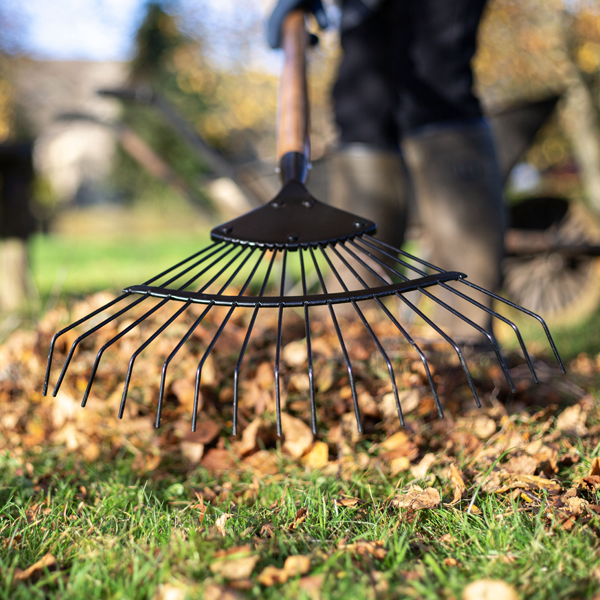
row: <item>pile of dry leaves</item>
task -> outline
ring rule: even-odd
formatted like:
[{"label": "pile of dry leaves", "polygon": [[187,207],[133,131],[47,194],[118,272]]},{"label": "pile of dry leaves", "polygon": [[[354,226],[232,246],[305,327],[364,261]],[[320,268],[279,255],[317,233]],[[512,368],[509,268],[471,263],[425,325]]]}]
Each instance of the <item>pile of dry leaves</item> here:
[{"label": "pile of dry leaves", "polygon": [[[600,440],[599,412],[592,398],[582,390],[593,383],[597,369],[595,359],[582,355],[570,367],[570,375],[564,378],[540,361],[536,364],[542,383],[535,386],[521,360],[509,358],[518,393],[511,396],[497,362],[485,354],[472,360],[472,368],[484,407],[477,410],[456,355],[436,343],[426,346],[435,381],[446,410],[446,418],[439,421],[424,369],[411,347],[399,344],[396,332],[374,314],[368,315],[378,336],[391,347],[407,426],[401,429],[385,365],[362,323],[340,319],[348,351],[352,358],[366,437],[358,436],[348,375],[335,331],[326,318],[312,320],[314,364],[318,404],[319,435],[311,432],[304,320],[292,312],[285,323],[282,352],[283,452],[308,469],[318,469],[346,478],[357,470],[379,469],[395,478],[406,471],[412,484],[389,499],[409,516],[415,511],[469,499],[468,510],[477,512],[476,496],[491,493],[523,498],[522,510],[543,511],[555,523],[567,529],[600,511],[593,498],[600,485],[600,466],[596,458],[586,476],[566,486],[562,471],[583,462],[575,441],[583,437],[593,449]],[[274,412],[274,340],[277,333],[276,313],[256,324],[241,372],[239,415],[241,435],[231,438],[233,374],[251,313],[237,308],[203,368],[197,432],[190,429],[197,364],[227,310],[216,306],[171,365],[161,428],[154,429],[161,365],[204,306],[193,307],[137,358],[122,421],[117,418],[126,370],[132,353],[170,315],[160,310],[106,351],[85,410],[80,405],[97,349],[133,321],[112,323],[81,344],[56,398],[41,393],[50,338],[55,331],[107,301],[106,295],[95,295],[68,309],[62,307],[47,314],[35,331],[16,331],[0,348],[0,446],[11,453],[38,452],[48,444],[81,454],[91,461],[125,446],[136,455],[135,466],[142,472],[155,471],[168,456],[187,468],[202,466],[215,473],[246,468],[259,475],[274,474],[280,468],[274,448],[277,443]],[[57,346],[51,381],[53,385],[76,333],[69,332]],[[276,580],[286,576],[284,571],[264,574]],[[290,572],[304,569],[304,565],[289,565]]]}]

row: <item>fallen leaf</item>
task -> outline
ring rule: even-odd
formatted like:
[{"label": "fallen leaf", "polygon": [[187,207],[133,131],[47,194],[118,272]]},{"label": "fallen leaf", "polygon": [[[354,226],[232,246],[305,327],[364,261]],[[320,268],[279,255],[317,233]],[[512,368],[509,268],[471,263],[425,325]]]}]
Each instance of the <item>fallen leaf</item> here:
[{"label": "fallen leaf", "polygon": [[582,436],[586,434],[588,430],[585,424],[587,417],[587,413],[583,411],[580,404],[576,404],[567,408],[557,417],[556,424],[556,429],[565,433]]},{"label": "fallen leaf", "polygon": [[326,466],[329,461],[329,446],[324,442],[318,441],[313,444],[311,449],[303,456],[302,463],[307,467],[311,469],[318,469]]},{"label": "fallen leaf", "polygon": [[283,349],[281,355],[284,362],[291,367],[301,367],[307,360],[307,345],[306,340],[298,340],[287,344]]},{"label": "fallen leaf", "polygon": [[265,567],[262,572],[258,575],[257,579],[260,584],[267,587],[270,587],[277,584],[281,584],[286,582],[288,578],[287,573],[283,570],[271,565]]},{"label": "fallen leaf", "polygon": [[464,588],[462,598],[464,600],[519,600],[519,596],[513,586],[503,581],[487,579],[482,579],[469,584]]},{"label": "fallen leaf", "polygon": [[222,473],[228,471],[232,471],[236,470],[237,466],[229,451],[217,448],[211,448],[203,457],[200,464],[209,471],[216,474]]},{"label": "fallen leaf", "polygon": [[401,456],[396,458],[395,458],[390,461],[390,474],[393,476],[397,475],[400,473],[408,470],[410,466],[410,459],[406,456]]},{"label": "fallen leaf", "polygon": [[305,555],[290,555],[285,561],[283,569],[288,573],[289,577],[295,577],[299,575],[305,575],[310,569],[310,557]]},{"label": "fallen leaf", "polygon": [[456,466],[453,462],[450,466],[450,481],[453,491],[454,496],[452,502],[449,504],[452,505],[457,504],[462,498],[466,490],[466,486],[464,482],[464,477],[462,473]]},{"label": "fallen leaf", "polygon": [[25,570],[22,570],[16,567],[13,577],[13,581],[24,581],[30,578],[35,574],[56,565],[56,560],[54,556],[48,553],[39,560]]},{"label": "fallen leaf", "polygon": [[453,567],[458,566],[458,561],[455,559],[451,557],[446,557],[448,558],[445,558],[443,562],[444,562],[445,566],[449,567]]},{"label": "fallen leaf", "polygon": [[288,525],[288,530],[292,531],[297,529],[306,519],[308,515],[308,510],[302,507],[296,513],[294,521]]},{"label": "fallen leaf", "polygon": [[189,462],[195,464],[200,462],[204,453],[204,444],[199,443],[187,442],[183,441],[180,446],[182,454]]},{"label": "fallen leaf", "polygon": [[356,498],[335,498],[334,501],[337,505],[344,507],[353,507],[359,505],[367,504],[367,501]]},{"label": "fallen leaf", "polygon": [[518,456],[514,456],[503,465],[503,468],[512,473],[527,475],[533,475],[537,469],[538,461],[532,456],[524,454]]},{"label": "fallen leaf", "polygon": [[154,597],[155,600],[185,600],[188,596],[187,592],[185,588],[168,583],[160,585],[156,594]]},{"label": "fallen leaf", "polygon": [[398,494],[392,502],[392,505],[398,508],[406,508],[412,510],[433,509],[439,507],[441,503],[441,497],[439,492],[437,489],[430,487],[424,490],[418,486],[414,486],[405,494]]},{"label": "fallen leaf", "polygon": [[307,596],[312,600],[320,600],[321,596],[321,590],[323,585],[324,577],[323,575],[314,575],[310,576],[305,576],[300,579],[298,584],[300,589],[304,591]]},{"label": "fallen leaf", "polygon": [[238,555],[251,554],[252,550],[251,546],[248,544],[240,546],[236,546],[226,549],[217,550],[214,555],[215,558],[224,558],[229,556]]},{"label": "fallen leaf", "polygon": [[285,441],[283,445],[283,450],[290,454],[293,458],[300,458],[313,443],[313,436],[312,431],[309,426],[301,420],[283,412],[281,416],[282,426],[282,432],[285,437]]},{"label": "fallen leaf", "polygon": [[409,439],[407,434],[403,431],[399,431],[388,438],[382,442],[381,446],[384,450],[389,451],[395,450],[399,447],[404,445]]},{"label": "fallen leaf", "polygon": [[225,513],[221,515],[216,519],[215,525],[220,534],[224,537],[226,536],[225,526],[228,519],[232,517],[233,515],[229,513]]},{"label": "fallen leaf", "polygon": [[600,459],[599,457],[595,457],[592,461],[588,475],[588,477],[593,476],[600,476]]},{"label": "fallen leaf", "polygon": [[213,573],[221,576],[226,579],[233,580],[241,580],[249,578],[259,559],[258,555],[245,556],[232,558],[228,557],[211,563],[210,569]]},{"label": "fallen leaf", "polygon": [[204,589],[203,600],[246,600],[246,596],[239,593],[235,590],[229,587],[211,584]]},{"label": "fallen leaf", "polygon": [[410,469],[413,476],[418,479],[425,477],[430,467],[436,462],[436,458],[435,454],[431,453],[427,453],[422,459],[419,464],[414,466]]},{"label": "fallen leaf", "polygon": [[371,556],[382,561],[387,555],[387,550],[385,549],[383,541],[378,540],[376,541],[366,541],[362,540],[355,543],[347,544],[344,542],[338,544],[338,548],[359,556]]},{"label": "fallen leaf", "polygon": [[272,566],[265,567],[258,577],[258,581],[263,585],[269,587],[278,584],[285,583],[289,578],[296,577],[300,575],[304,575],[310,570],[310,557],[302,555],[294,555],[287,558],[282,569]]},{"label": "fallen leaf", "polygon": [[474,419],[470,425],[470,429],[475,436],[481,440],[485,440],[487,439],[496,432],[496,422],[488,417],[482,416]]}]

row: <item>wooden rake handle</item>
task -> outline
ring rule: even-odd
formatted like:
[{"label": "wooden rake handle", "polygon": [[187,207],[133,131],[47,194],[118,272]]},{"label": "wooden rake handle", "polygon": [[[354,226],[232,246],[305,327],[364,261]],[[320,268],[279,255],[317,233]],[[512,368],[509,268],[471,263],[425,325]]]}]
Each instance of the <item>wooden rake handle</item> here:
[{"label": "wooden rake handle", "polygon": [[307,162],[310,158],[310,146],[308,132],[308,101],[306,75],[306,49],[308,45],[308,34],[305,28],[305,13],[301,10],[294,10],[289,13],[285,19],[283,25],[282,47],[285,55],[285,60],[280,82],[278,113],[278,146],[277,157],[279,163],[283,156],[291,152],[303,154]]}]

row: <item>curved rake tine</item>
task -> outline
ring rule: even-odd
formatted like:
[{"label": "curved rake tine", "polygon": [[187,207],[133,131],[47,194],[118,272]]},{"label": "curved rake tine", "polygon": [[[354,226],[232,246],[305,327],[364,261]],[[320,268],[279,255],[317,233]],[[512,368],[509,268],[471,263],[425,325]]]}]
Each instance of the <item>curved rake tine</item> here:
[{"label": "curved rake tine", "polygon": [[[392,363],[375,333],[365,317],[362,311],[358,306],[356,301],[351,301],[353,307],[375,343],[387,366],[390,379],[392,384],[395,401],[398,410],[398,414],[401,425],[404,426],[404,419],[402,414],[396,381]],[[332,246],[332,250],[351,272],[364,288],[368,290],[368,285],[339,253],[335,246]],[[329,258],[323,248],[322,252],[344,291],[348,291],[348,287],[339,273]]]},{"label": "curved rake tine", "polygon": [[[422,319],[448,343],[452,346],[458,357],[464,372],[467,378],[467,381],[477,406],[481,408],[481,402],[475,387],[475,385],[463,354],[458,344],[430,319],[415,305],[401,294],[397,292],[395,295],[402,301],[416,314]],[[361,258],[356,255],[342,243],[342,247],[366,268],[368,269],[382,281],[385,280],[373,270],[369,269],[368,265]],[[387,265],[370,253],[361,248],[350,239],[351,244],[364,253],[383,266]],[[408,278],[398,273],[397,274],[404,280],[408,280]]]},{"label": "curved rake tine", "polygon": [[[363,434],[362,421],[356,391],[353,368],[350,360],[332,304],[329,301],[327,304],[338,339],[346,363],[352,395],[358,433]],[[326,285],[314,253],[313,248],[309,245],[309,250],[322,288],[324,293],[327,293]],[[320,252],[325,253],[322,247]]]},{"label": "curved rake tine", "polygon": [[52,338],[49,350],[47,365],[43,387],[43,396],[46,396],[48,387],[53,355],[56,342],[59,337],[90,319],[131,295],[131,293],[125,293],[87,315],[56,333]]},{"label": "curved rake tine", "polygon": [[[539,322],[542,327],[557,362],[562,372],[567,373],[545,320],[541,316],[527,309],[489,291],[467,280],[461,279],[460,282],[513,308],[533,318]],[[365,234],[362,238],[367,238],[393,251],[411,259],[420,264],[437,272],[446,272],[442,269],[432,264],[393,247],[371,236]],[[378,251],[386,255],[379,247],[371,246]],[[414,270],[414,267],[407,265],[401,261],[397,261],[408,266]],[[367,240],[362,239],[365,244]]]},{"label": "curved rake tine", "polygon": [[[312,431],[313,435],[317,435],[316,412],[316,406],[314,384],[314,372],[312,356],[312,349],[310,331],[309,309],[307,304],[304,304],[304,310],[305,326],[307,345],[307,355],[310,399]],[[304,249],[300,248],[299,252],[301,268],[301,278],[303,294],[305,297],[307,294],[306,275],[303,254]]]},{"label": "curved rake tine", "polygon": [[[158,429],[160,421],[164,399],[166,376],[167,371],[170,363],[214,305],[214,302],[210,302],[207,307],[196,320],[188,330],[164,362],[161,372],[161,377],[157,410],[156,426]],[[207,288],[227,270],[239,257],[247,248],[242,247],[239,252],[222,267],[218,273],[211,278],[200,290],[200,293]],[[249,253],[243,260],[219,291],[218,294],[222,294],[224,290],[228,287],[239,271],[254,251],[256,248],[251,248]]]},{"label": "curved rake tine", "polygon": [[[233,424],[232,431],[233,435],[237,435],[239,392],[239,375],[243,358],[245,354],[251,335],[257,316],[259,310],[259,306],[256,306],[253,312],[240,353],[234,372],[234,388],[233,411]],[[273,250],[266,274],[262,284],[259,296],[263,296],[267,285],[277,252],[277,250]]]},{"label": "curved rake tine", "polygon": [[[450,312],[455,316],[472,327],[486,337],[492,346],[494,352],[501,367],[512,393],[516,393],[516,388],[504,359],[501,354],[500,349],[495,338],[492,334],[452,307],[423,288],[418,288],[418,291],[433,301],[437,304]],[[403,276],[391,267],[387,266],[388,269],[401,276]],[[425,273],[415,269],[420,275],[425,275]],[[387,253],[376,249],[383,254],[389,256]],[[438,272],[445,272],[437,268]],[[499,319],[502,316],[498,315]]]},{"label": "curved rake tine", "polygon": [[127,397],[132,373],[135,361],[139,354],[167,328],[171,324],[193,303],[188,301],[158,329],[134,352],[130,359],[125,381],[121,402],[118,415],[118,419],[122,419]]},{"label": "curved rake tine", "polygon": [[539,315],[529,310],[491,292],[467,280],[460,280],[460,282],[489,296],[533,318],[539,322],[543,328],[544,331],[562,373],[566,373],[566,370],[556,347],[545,320]]},{"label": "curved rake tine", "polygon": [[[233,245],[193,277],[178,288],[180,290],[184,290],[201,276],[219,263],[235,249],[235,245]],[[244,249],[243,247],[238,254],[232,259],[215,275],[211,279],[208,283],[203,286],[203,290],[207,288],[211,284],[236,260]],[[164,286],[169,285],[194,268],[218,252],[221,248],[212,253],[199,262],[195,264],[164,284]]]},{"label": "curved rake tine", "polygon": [[[404,336],[418,353],[424,367],[428,381],[434,397],[434,401],[440,418],[444,418],[443,410],[439,396],[430,371],[429,364],[423,352],[412,338],[391,314],[387,308],[379,298],[374,298],[374,299],[401,332]],[[363,286],[367,286],[367,284],[345,259],[341,255],[334,246],[332,249]],[[346,252],[351,252],[347,249],[346,247]]]},{"label": "curved rake tine", "polygon": [[[277,436],[281,437],[282,433],[281,416],[280,382],[280,360],[282,336],[283,306],[281,303],[278,310],[278,323],[276,349],[274,373],[275,379],[276,411],[276,422]],[[285,276],[287,260],[287,248],[283,250],[282,268],[280,286],[280,296],[283,296],[285,292]]]},{"label": "curved rake tine", "polygon": [[70,349],[54,389],[52,394],[54,398],[59,390],[67,370],[69,366],[75,351],[80,342],[87,337],[114,320],[140,303],[149,297],[148,295],[144,295],[134,301],[129,305],[103,321],[99,324],[78,337],[73,343]]},{"label": "curved rake tine", "polygon": [[167,303],[170,299],[166,298],[151,309],[103,345],[97,354],[87,386],[80,406],[85,407],[102,357],[107,348],[108,348],[117,341]]},{"label": "curved rake tine", "polygon": [[[203,366],[209,355],[232,315],[237,305],[235,305],[230,308],[217,332],[211,341],[199,363],[196,374],[195,390],[192,423],[192,431],[196,432],[197,417],[200,389],[201,375]],[[255,274],[267,249],[263,249],[251,272],[240,291],[239,295],[243,295]],[[254,246],[245,259],[238,267],[232,277],[236,276],[256,249]],[[157,417],[156,428],[160,425]]]}]

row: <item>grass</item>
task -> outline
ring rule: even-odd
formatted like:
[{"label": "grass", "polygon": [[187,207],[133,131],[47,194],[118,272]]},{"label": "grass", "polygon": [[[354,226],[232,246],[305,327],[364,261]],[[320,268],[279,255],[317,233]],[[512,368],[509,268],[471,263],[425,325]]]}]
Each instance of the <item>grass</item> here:
[{"label": "grass", "polygon": [[[467,582],[482,578],[502,579],[516,586],[524,598],[592,598],[600,587],[592,572],[600,565],[597,538],[589,528],[569,532],[559,529],[549,531],[540,514],[519,512],[521,501],[509,501],[506,496],[479,497],[480,515],[465,514],[466,504],[415,513],[412,521],[384,503],[397,484],[379,472],[358,473],[349,481],[338,481],[335,477],[294,469],[285,458],[287,476],[276,475],[253,481],[251,474],[231,474],[218,481],[201,468],[186,476],[177,475],[177,466],[151,479],[140,477],[132,468],[132,458],[123,452],[112,460],[90,464],[74,459],[65,460],[44,452],[24,472],[20,460],[1,458],[0,598],[160,598],[161,585],[167,584],[186,590],[179,597],[199,598],[207,585],[224,582],[209,569],[216,551],[238,545],[252,543],[259,558],[254,575],[268,565],[282,566],[287,555],[300,554],[311,555],[311,576],[323,576],[321,598],[459,598]],[[253,579],[247,598],[309,598],[295,577],[284,584],[265,588]],[[342,538],[349,544],[361,540],[382,540],[387,553],[384,559],[354,555],[337,547]],[[55,556],[59,567],[24,582],[13,582],[14,569],[28,567],[48,552]],[[217,489],[229,480],[232,494],[221,503],[208,504],[202,523],[193,491],[205,488]],[[346,495],[361,498],[368,502],[360,508],[343,508],[332,501]],[[300,506],[308,510],[306,521],[295,531],[288,530]],[[222,537],[215,529],[215,521],[224,513],[232,513]],[[275,533],[271,538],[259,537],[263,524],[272,523]],[[440,541],[448,533],[454,541]],[[34,503],[42,507],[34,514]],[[229,503],[236,495],[236,506]]]}]

